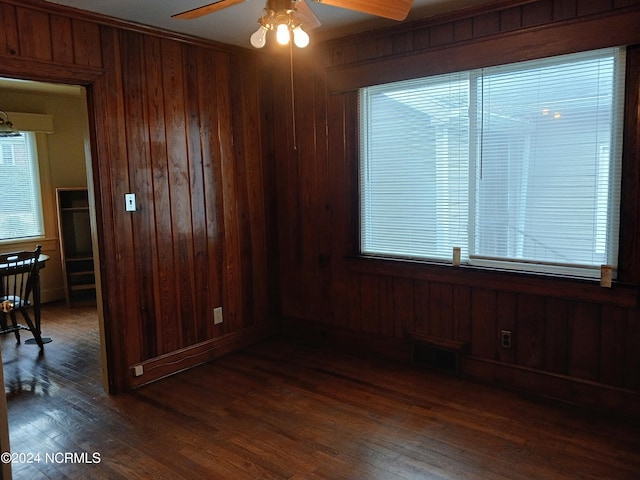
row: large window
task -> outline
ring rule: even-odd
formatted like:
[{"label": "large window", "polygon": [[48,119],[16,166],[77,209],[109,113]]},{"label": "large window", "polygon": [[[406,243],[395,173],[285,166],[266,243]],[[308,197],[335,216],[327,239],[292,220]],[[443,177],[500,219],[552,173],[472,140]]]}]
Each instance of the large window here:
[{"label": "large window", "polygon": [[369,87],[360,91],[361,159],[361,248],[362,254],[451,261],[453,247],[461,247],[463,263],[513,269],[598,277],[602,264],[617,265],[624,75],[624,49],[610,49]]},{"label": "large window", "polygon": [[22,132],[21,136],[11,137],[0,137],[0,241],[16,240],[35,237],[44,236],[39,173],[36,148],[35,133],[31,132]]}]

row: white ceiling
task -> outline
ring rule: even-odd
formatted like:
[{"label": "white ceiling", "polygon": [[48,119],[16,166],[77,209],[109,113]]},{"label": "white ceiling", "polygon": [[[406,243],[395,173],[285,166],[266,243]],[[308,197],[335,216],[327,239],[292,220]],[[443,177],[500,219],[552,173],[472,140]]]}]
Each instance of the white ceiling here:
[{"label": "white ceiling", "polygon": [[[134,22],[194,36],[250,48],[249,37],[258,27],[257,19],[262,15],[266,0],[249,0],[197,19],[189,20],[171,19],[172,15],[215,2],[212,0],[46,0],[51,2]],[[311,41],[336,37],[347,34],[385,26],[396,25],[396,21],[384,19],[336,7],[324,5],[308,0],[307,2],[322,23],[321,27],[311,33]],[[415,0],[408,19],[412,20],[490,2],[496,0]]]}]

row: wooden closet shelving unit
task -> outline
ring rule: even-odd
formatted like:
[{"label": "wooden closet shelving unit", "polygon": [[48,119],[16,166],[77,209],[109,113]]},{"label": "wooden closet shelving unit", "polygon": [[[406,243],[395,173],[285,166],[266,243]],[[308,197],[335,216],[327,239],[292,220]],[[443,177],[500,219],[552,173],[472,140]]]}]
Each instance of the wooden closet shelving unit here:
[{"label": "wooden closet shelving unit", "polygon": [[95,301],[95,291],[96,287],[90,223],[88,195],[87,188],[82,187],[56,188],[58,224],[61,258],[64,281],[66,303],[69,308],[78,302]]}]

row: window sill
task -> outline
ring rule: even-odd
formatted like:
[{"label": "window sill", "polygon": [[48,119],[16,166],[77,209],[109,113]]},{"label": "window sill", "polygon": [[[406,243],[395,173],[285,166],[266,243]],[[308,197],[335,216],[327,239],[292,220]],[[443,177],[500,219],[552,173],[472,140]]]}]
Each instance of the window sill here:
[{"label": "window sill", "polygon": [[445,283],[503,291],[610,305],[628,308],[638,308],[639,286],[614,281],[611,288],[601,287],[598,280],[521,272],[505,271],[483,267],[464,265],[457,267],[445,263],[366,256],[355,256],[346,258],[347,266],[351,271],[373,275],[399,277],[432,282]]}]

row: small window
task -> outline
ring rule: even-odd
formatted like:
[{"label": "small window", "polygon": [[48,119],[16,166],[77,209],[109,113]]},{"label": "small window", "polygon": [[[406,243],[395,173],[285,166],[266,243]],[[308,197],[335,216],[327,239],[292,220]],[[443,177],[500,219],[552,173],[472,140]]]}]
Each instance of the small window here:
[{"label": "small window", "polygon": [[0,137],[0,241],[17,240],[44,236],[39,173],[36,148],[35,133],[31,132],[22,132],[20,136],[12,137]]},{"label": "small window", "polygon": [[461,247],[463,263],[520,270],[598,277],[602,263],[617,266],[624,78],[624,49],[609,49],[369,87],[360,90],[361,166],[361,252],[367,255],[451,261],[453,247]]}]

